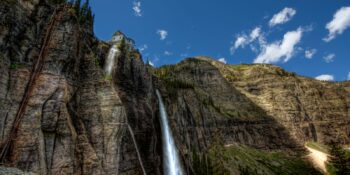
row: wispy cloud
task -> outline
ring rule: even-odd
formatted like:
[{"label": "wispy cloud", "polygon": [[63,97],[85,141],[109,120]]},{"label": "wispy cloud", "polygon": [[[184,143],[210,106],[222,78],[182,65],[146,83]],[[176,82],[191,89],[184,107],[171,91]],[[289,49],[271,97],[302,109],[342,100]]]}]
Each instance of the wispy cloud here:
[{"label": "wispy cloud", "polygon": [[308,49],[310,50],[305,50],[305,57],[309,59],[312,59],[317,52],[317,50],[315,49]]},{"label": "wispy cloud", "polygon": [[235,50],[241,47],[242,48],[244,48],[247,43],[248,45],[248,39],[246,35],[240,35],[242,36],[237,36],[233,46],[231,46],[230,50],[231,54],[234,54]]},{"label": "wispy cloud", "polygon": [[217,60],[223,63],[226,64],[227,62],[225,58],[220,58]]},{"label": "wispy cloud", "polygon": [[334,81],[334,76],[333,75],[323,74],[324,75],[320,75],[316,77],[314,78],[321,81]]},{"label": "wispy cloud", "polygon": [[328,36],[323,39],[326,42],[328,42],[334,39],[338,35],[342,34],[349,26],[350,28],[350,7],[342,7],[334,14],[333,19],[333,20],[329,22],[326,26],[326,30],[327,28],[329,32]]},{"label": "wispy cloud", "polygon": [[271,20],[269,22],[269,26],[271,27],[281,24],[283,24],[291,20],[296,13],[296,10],[295,9],[286,7],[287,8],[285,8],[281,11],[273,16]]},{"label": "wispy cloud", "polygon": [[145,44],[139,47],[139,51],[142,52],[148,49],[148,45]]},{"label": "wispy cloud", "polygon": [[323,57],[323,58],[326,63],[330,63],[334,61],[336,55],[334,53],[330,53],[332,54],[329,54]]},{"label": "wispy cloud", "polygon": [[133,2],[133,8],[132,8],[134,12],[135,16],[141,17],[142,16],[141,3],[140,1],[137,1]]},{"label": "wispy cloud", "polygon": [[169,56],[173,55],[173,53],[168,51],[164,51],[164,55]]},{"label": "wispy cloud", "polygon": [[254,59],[254,63],[276,63],[281,61],[286,62],[294,55],[296,50],[295,47],[301,40],[304,30],[303,28],[299,27],[297,30],[288,32],[284,35],[284,37],[282,41],[276,41],[270,44],[269,44],[262,42],[262,50],[255,60]]},{"label": "wispy cloud", "polygon": [[165,40],[167,38],[168,34],[168,32],[166,30],[160,29],[157,31],[157,33],[160,37],[160,40]]},{"label": "wispy cloud", "polygon": [[230,48],[230,53],[233,55],[236,49],[240,48],[244,48],[247,45],[255,41],[261,34],[261,29],[260,27],[256,27],[250,32],[249,36],[245,34],[240,34],[236,36],[236,39],[234,43],[233,41],[233,45]]},{"label": "wispy cloud", "polygon": [[260,36],[261,32],[261,28],[259,27],[257,27],[253,29],[250,34],[250,40],[251,42],[258,38]]}]

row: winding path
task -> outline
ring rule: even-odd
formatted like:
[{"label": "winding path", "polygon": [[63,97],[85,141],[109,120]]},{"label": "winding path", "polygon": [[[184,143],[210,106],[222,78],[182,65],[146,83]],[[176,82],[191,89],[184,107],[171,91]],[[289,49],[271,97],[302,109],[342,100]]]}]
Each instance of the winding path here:
[{"label": "winding path", "polygon": [[312,148],[306,146],[307,150],[308,149],[310,153],[308,156],[308,157],[315,166],[320,169],[325,173],[327,174],[326,165],[327,158],[327,154]]}]

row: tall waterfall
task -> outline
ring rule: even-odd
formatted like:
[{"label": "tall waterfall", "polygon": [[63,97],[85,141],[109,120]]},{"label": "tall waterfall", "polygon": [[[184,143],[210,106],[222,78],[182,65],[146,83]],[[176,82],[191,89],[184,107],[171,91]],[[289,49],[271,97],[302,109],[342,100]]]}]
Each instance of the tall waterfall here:
[{"label": "tall waterfall", "polygon": [[119,48],[118,50],[118,45],[116,44],[114,44],[109,51],[108,56],[105,62],[104,69],[106,73],[106,75],[111,75],[112,73],[115,62],[116,57],[119,56],[120,52]]},{"label": "tall waterfall", "polygon": [[177,149],[176,148],[172,134],[171,129],[169,125],[167,113],[163,102],[162,99],[160,92],[157,89],[156,93],[159,100],[159,104],[161,120],[161,125],[163,145],[163,161],[164,165],[163,166],[163,170],[165,175],[182,175],[184,174],[180,161]]}]

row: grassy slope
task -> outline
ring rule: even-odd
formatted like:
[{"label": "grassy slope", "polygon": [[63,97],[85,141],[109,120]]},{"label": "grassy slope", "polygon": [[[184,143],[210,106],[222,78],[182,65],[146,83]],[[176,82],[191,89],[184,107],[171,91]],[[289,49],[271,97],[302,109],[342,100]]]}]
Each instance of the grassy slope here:
[{"label": "grassy slope", "polygon": [[296,174],[300,175],[321,174],[312,167],[312,166],[305,161],[299,158],[288,156],[281,152],[269,152],[255,149],[245,146],[232,145],[228,147],[217,147],[211,150],[209,154],[213,161],[214,162],[222,162],[226,170],[232,174],[236,174],[239,170],[243,174],[265,174],[288,175]]}]

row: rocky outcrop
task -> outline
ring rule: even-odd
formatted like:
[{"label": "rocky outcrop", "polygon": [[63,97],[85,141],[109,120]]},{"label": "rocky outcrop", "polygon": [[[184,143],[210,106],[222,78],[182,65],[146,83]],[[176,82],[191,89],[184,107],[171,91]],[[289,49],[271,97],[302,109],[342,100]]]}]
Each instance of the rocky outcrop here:
[{"label": "rocky outcrop", "polygon": [[[345,144],[349,144],[349,102],[348,83],[330,83],[297,76],[273,65],[226,65],[206,57],[198,57],[185,60],[176,65],[164,66],[154,71],[159,80],[159,86],[166,101],[170,120],[177,143],[190,174],[194,171],[198,174],[198,155],[200,159],[214,158],[221,168],[234,174],[244,171],[238,169],[247,166],[246,162],[242,165],[236,162],[245,162],[235,155],[229,155],[235,158],[236,165],[227,166],[231,160],[217,159],[218,154],[226,157],[232,149],[238,145],[243,145],[260,150],[265,150],[275,152],[286,152],[293,155],[303,154],[303,145],[308,141],[314,141],[327,144],[331,140]],[[287,168],[285,174],[295,174],[294,168],[280,167],[279,169]],[[263,171],[264,167],[257,166],[257,171]],[[249,165],[248,170],[256,166]],[[270,169],[270,174],[277,171]]]},{"label": "rocky outcrop", "polygon": [[224,65],[218,62],[210,61],[211,64],[218,68],[225,79],[234,87],[256,104],[263,109],[279,123],[288,129],[292,136],[300,143],[304,143],[308,141],[312,141],[327,144],[334,141],[344,145],[350,143],[350,103],[349,82],[334,83],[321,81],[309,78],[298,76],[294,73],[287,72],[277,66],[269,65]]},{"label": "rocky outcrop", "polygon": [[225,65],[208,58],[200,57],[185,60],[176,65],[166,66],[156,69],[144,64],[141,54],[133,47],[132,39],[128,42],[121,40],[118,46],[119,52],[116,57],[112,75],[106,74],[103,68],[112,43],[100,41],[94,36],[92,16],[86,8],[84,14],[79,7],[67,3],[63,0],[5,0],[0,2],[0,174],[72,174],[133,174],[162,174],[162,146],[158,104],[155,92],[159,88],[166,105],[171,127],[187,174],[236,174],[244,172],[258,172],[255,174],[298,174],[306,172],[316,172],[299,157],[304,154],[303,143],[310,140],[326,143],[335,140],[344,144],[349,144],[349,122],[350,84],[346,82],[336,84],[318,81],[298,76],[271,65]]},{"label": "rocky outcrop", "polygon": [[301,152],[301,146],[289,135],[288,131],[271,116],[231,85],[221,74],[219,70],[208,62],[198,59],[189,59],[173,66],[166,66],[154,71],[159,78],[159,86],[164,97],[176,142],[186,164],[188,173],[194,173],[194,154],[207,154],[211,148],[220,145],[227,147],[237,144],[244,144],[258,149],[273,150],[282,150],[292,152]]},{"label": "rocky outcrop", "polygon": [[[118,70],[125,66],[124,74],[117,73],[111,78],[106,78],[102,69],[103,63],[108,50],[109,44],[97,40],[93,35],[91,23],[82,23],[81,18],[76,17],[76,9],[59,1],[6,1],[0,1],[1,26],[0,33],[1,65],[0,89],[0,105],[1,158],[4,166],[15,167],[27,172],[42,174],[145,174],[160,174],[160,159],[157,128],[156,102],[154,97],[151,76],[140,58],[139,52],[133,51],[137,58],[128,55],[124,55],[117,59],[124,63],[118,64]],[[126,76],[131,82],[125,84],[122,80]]]}]

